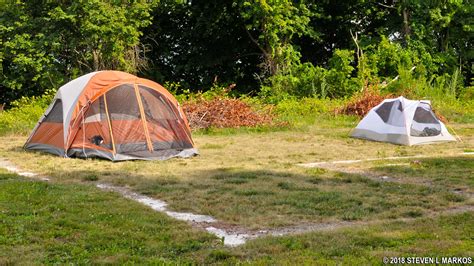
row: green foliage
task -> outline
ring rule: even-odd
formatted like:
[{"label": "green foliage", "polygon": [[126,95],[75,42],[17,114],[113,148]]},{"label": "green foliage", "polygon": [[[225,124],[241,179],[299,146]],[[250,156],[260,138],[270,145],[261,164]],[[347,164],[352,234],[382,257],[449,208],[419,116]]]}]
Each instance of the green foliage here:
[{"label": "green foliage", "polygon": [[352,95],[359,87],[360,89],[359,82],[356,78],[352,78],[352,75],[354,68],[351,64],[354,56],[352,52],[347,50],[335,50],[333,57],[329,61],[330,68],[327,74],[326,81],[328,85],[327,92],[328,95],[333,98],[339,98]]},{"label": "green foliage", "polygon": [[469,87],[464,89],[463,82],[458,69],[454,70],[452,74],[445,73],[439,76],[433,75],[428,79],[424,76],[416,73],[406,68],[400,67],[398,72],[399,74],[399,79],[391,83],[387,86],[386,90],[396,95],[403,95],[408,98],[415,99],[426,99],[431,101],[435,109],[450,120],[469,123],[474,121],[474,98],[470,93]]},{"label": "green foliage", "polygon": [[471,86],[464,88],[461,93],[459,98],[463,101],[470,101],[474,100],[474,86]]},{"label": "green foliage", "polygon": [[11,103],[12,108],[6,111],[0,112],[0,136],[8,134],[27,134],[31,131],[54,97],[56,92],[53,90],[49,90],[42,96],[38,97],[34,96],[30,97],[23,97]]},{"label": "green foliage", "polygon": [[329,69],[312,65],[311,63],[295,64],[287,74],[274,75],[268,79],[268,85],[262,87],[261,95],[269,102],[277,102],[290,96],[304,97],[339,98],[352,95],[360,86],[360,81],[356,78],[352,77],[354,68],[351,64],[353,61],[353,55],[351,51],[345,50],[336,50],[329,62]]},{"label": "green foliage", "polygon": [[292,96],[302,97],[307,96],[317,96],[326,97],[326,83],[325,79],[327,71],[323,68],[319,67],[315,67],[310,63],[303,64],[298,64],[293,66],[289,74],[281,74],[273,76],[268,79],[268,85],[263,85],[260,94],[267,102],[276,103]]},{"label": "green foliage", "polygon": [[143,49],[139,45],[140,29],[150,24],[150,9],[152,4],[137,2],[128,4],[124,2],[105,2],[96,0],[92,1],[56,2],[42,3],[34,1],[9,1],[0,8],[0,39],[3,47],[0,59],[2,66],[0,85],[4,92],[0,97],[0,102],[8,103],[23,96],[29,96],[40,95],[48,89],[57,89],[66,81],[88,72],[105,69],[113,69],[136,72],[144,65],[143,58]]},{"label": "green foliage", "polygon": [[277,115],[280,120],[291,124],[296,126],[299,125],[304,125],[313,124],[317,116],[327,116],[331,114],[334,110],[342,105],[344,101],[343,100],[331,99],[326,98],[322,99],[311,97],[313,98],[302,98],[291,97],[284,99],[280,100],[275,106],[274,111]]},{"label": "green foliage", "polygon": [[[470,70],[469,61],[472,56],[465,48],[473,46],[464,38],[472,32],[466,19],[458,18],[463,23],[454,23],[454,18],[462,14],[469,18],[469,10],[472,10],[472,5],[464,5],[462,1],[449,1],[449,3],[408,1],[396,2],[393,6],[373,5],[357,1],[346,6],[343,5],[339,8],[349,8],[351,15],[330,16],[332,12],[339,13],[324,4],[312,5],[307,6],[313,15],[306,31],[323,33],[328,31],[313,22],[337,21],[343,17],[348,21],[355,21],[368,16],[372,17],[371,22],[389,25],[384,29],[376,29],[370,24],[364,25],[364,31],[368,32],[357,43],[361,48],[360,59],[358,55],[357,69],[354,69],[353,54],[348,50],[343,50],[335,46],[325,53],[332,51],[332,57],[323,64],[305,56],[316,54],[303,49],[315,49],[314,44],[306,46],[305,39],[299,40],[303,47],[302,56],[293,62],[290,69],[287,73],[272,75],[268,80],[268,84],[262,87],[262,95],[273,95],[274,100],[284,99],[291,95],[299,96],[336,97],[346,97],[363,88],[364,83],[378,83],[382,81],[388,83],[397,76],[406,75],[402,72],[415,66],[413,74],[416,79],[428,81],[419,83],[416,87],[438,87],[431,81],[446,78],[446,73],[452,73],[455,68],[461,69],[456,74],[459,86],[454,84],[450,87],[458,97],[462,94],[463,76],[469,76]],[[338,35],[350,40],[351,36],[348,31],[361,32],[361,24],[348,26],[349,30],[344,22],[345,29],[340,28],[336,25],[334,29],[338,31]],[[337,44],[342,44],[346,47],[353,47],[356,43],[349,43],[319,34],[312,34],[310,38],[318,42],[322,39],[331,38],[328,43]],[[418,95],[419,88],[415,88],[414,84],[404,84],[404,88],[394,90],[397,92]],[[453,40],[449,33],[451,28],[460,36],[459,41]],[[309,63],[299,64],[299,59],[312,60],[314,67]],[[404,19],[399,27],[394,27],[395,23],[400,23],[400,18]],[[449,48],[449,43],[456,43],[454,48]],[[332,30],[334,23],[329,22]],[[350,76],[358,76],[357,80]],[[413,91],[409,91],[409,87],[413,87]],[[379,21],[382,17],[386,21]],[[458,53],[463,50],[463,54]]]},{"label": "green foliage", "polygon": [[230,92],[229,86],[224,86],[217,84],[213,84],[211,88],[203,92],[201,91],[193,92],[188,88],[184,88],[182,84],[178,82],[164,82],[164,86],[169,92],[173,94],[176,99],[181,103],[198,99],[204,99],[209,100],[220,97],[221,98],[226,98],[230,97]]},{"label": "green foliage", "polygon": [[[266,0],[264,1],[255,0],[251,1],[243,1],[241,4],[242,8],[241,15],[246,21],[246,27],[248,35],[259,48],[263,54],[264,60],[262,67],[265,73],[272,75],[285,74],[289,71],[293,64],[299,62],[300,55],[291,43],[294,36],[299,36],[311,34],[311,30],[308,26],[311,14],[309,10],[303,2],[297,2],[286,0],[281,1],[275,0]],[[251,35],[257,33],[257,38]]]},{"label": "green foliage", "polygon": [[174,95],[178,101],[179,102],[181,103],[190,98],[192,94],[190,90],[191,89],[184,89],[181,83],[179,82],[165,82],[163,85],[170,93]]},{"label": "green foliage", "polygon": [[198,92],[198,94],[193,97],[200,97],[208,100],[213,99],[219,97],[224,98],[229,97],[229,92],[226,87],[223,86],[218,84],[214,84],[210,89],[204,92]]},{"label": "green foliage", "polygon": [[193,92],[204,91],[211,87],[216,83],[228,84],[236,83],[238,92],[245,93],[256,89],[257,82],[254,75],[260,71],[258,66],[261,62],[261,52],[248,36],[241,14],[241,7],[238,1],[209,0],[205,1],[186,1],[162,0],[152,11],[152,24],[144,29],[141,41],[149,50],[146,55],[150,60],[149,68],[140,74],[161,83],[170,82],[178,82],[185,88],[193,88]]},{"label": "green foliage", "polygon": [[214,97],[227,93],[224,85],[236,84],[231,95],[260,94],[266,102],[274,103],[294,97],[348,98],[368,85],[383,87],[388,84],[387,91],[408,96],[438,99],[449,94],[449,101],[469,101],[473,98],[472,77],[473,44],[471,40],[473,5],[466,0],[434,1],[397,1],[385,4],[376,4],[372,1],[358,0],[336,4],[325,1],[316,3],[300,1],[252,0],[230,1],[215,0],[203,1],[183,1],[167,0],[151,2],[93,1],[60,2],[10,1],[0,5],[0,72],[0,103],[6,103],[8,108],[12,106],[9,102],[22,97],[40,96],[48,89],[55,89],[72,79],[89,72],[102,69],[118,69],[144,76],[165,84],[181,101],[192,98],[200,90],[199,97]]}]

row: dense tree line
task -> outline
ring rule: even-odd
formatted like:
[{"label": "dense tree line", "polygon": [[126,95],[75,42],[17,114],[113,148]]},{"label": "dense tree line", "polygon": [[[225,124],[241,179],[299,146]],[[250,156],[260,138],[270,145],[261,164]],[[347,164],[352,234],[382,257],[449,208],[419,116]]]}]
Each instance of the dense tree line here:
[{"label": "dense tree line", "polygon": [[417,78],[422,78],[429,83],[456,78],[453,86],[468,87],[472,79],[473,59],[474,5],[468,0],[359,0],[337,1],[242,0],[238,1],[208,0],[164,0],[151,2],[139,1],[44,1],[31,0],[27,1],[10,1],[0,4],[0,39],[1,45],[0,102],[6,103],[24,96],[39,95],[50,89],[56,89],[69,80],[89,72],[104,69],[116,69],[130,72],[161,82],[180,84],[180,89],[205,90],[217,84],[222,85],[236,84],[237,93],[285,94],[305,96],[342,97],[353,93],[369,83],[389,80],[408,71]]}]

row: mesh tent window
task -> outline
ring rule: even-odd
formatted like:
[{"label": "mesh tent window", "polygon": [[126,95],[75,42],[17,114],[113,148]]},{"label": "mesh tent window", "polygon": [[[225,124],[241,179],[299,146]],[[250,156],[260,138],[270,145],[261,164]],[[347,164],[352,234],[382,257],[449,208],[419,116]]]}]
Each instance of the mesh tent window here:
[{"label": "mesh tent window", "polygon": [[101,97],[92,103],[85,115],[85,123],[106,121],[105,105],[104,102],[104,98],[102,95]]},{"label": "mesh tent window", "polygon": [[54,104],[50,112],[48,113],[43,121],[45,122],[56,123],[63,123],[63,114],[62,101],[59,99],[57,99],[54,103]]},{"label": "mesh tent window", "polygon": [[84,142],[88,142],[97,146],[104,147],[108,149],[112,149],[112,145],[111,136],[109,130],[109,126],[106,113],[104,98],[104,96],[101,96],[91,104],[87,111],[85,112],[84,117],[83,125],[79,125],[84,128],[81,135],[79,133],[78,138]]},{"label": "mesh tent window", "polygon": [[[139,89],[144,111],[148,125],[150,136],[156,141],[152,141],[153,150],[174,149],[192,148],[192,143],[189,141],[183,141],[188,139],[187,135],[182,126],[181,126],[184,122],[179,114],[179,110],[175,109],[171,103],[160,93],[150,88],[140,85]],[[166,141],[158,141],[155,139],[160,139],[165,137]],[[166,134],[168,136],[163,136],[162,134]]]},{"label": "mesh tent window", "polygon": [[394,101],[390,102],[386,102],[384,103],[375,111],[384,122],[387,123],[388,119],[389,119],[392,108],[394,104]]},{"label": "mesh tent window", "polygon": [[105,97],[107,102],[108,111],[112,120],[133,120],[140,119],[140,111],[133,85],[131,84],[124,84],[126,85],[121,85],[107,92]]},{"label": "mesh tent window", "polygon": [[144,126],[141,119],[140,110],[133,84],[124,84],[110,90],[104,95],[104,99],[110,117],[113,136],[117,153],[126,154],[148,150],[146,142],[146,138]]},{"label": "mesh tent window", "polygon": [[171,107],[168,101],[164,100],[163,96],[158,92],[152,89],[142,86],[139,87],[144,110],[148,120],[160,124],[162,127],[169,128],[169,121],[178,121],[179,119],[175,112]]},{"label": "mesh tent window", "polygon": [[435,114],[433,112],[430,105],[426,103],[420,103],[416,108],[412,123],[410,130],[410,135],[418,137],[428,137],[437,136],[441,134],[441,125]]},{"label": "mesh tent window", "polygon": [[404,127],[405,125],[405,118],[403,114],[403,109],[402,102],[397,100],[398,101],[386,102],[384,103],[375,111],[378,115],[384,122],[385,123],[392,126],[400,127]]}]

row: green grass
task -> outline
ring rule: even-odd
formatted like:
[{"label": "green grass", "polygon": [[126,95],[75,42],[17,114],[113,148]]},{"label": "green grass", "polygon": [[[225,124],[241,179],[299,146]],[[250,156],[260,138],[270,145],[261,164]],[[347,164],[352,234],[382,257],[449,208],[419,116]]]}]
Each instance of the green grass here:
[{"label": "green grass", "polygon": [[474,214],[470,212],[461,214],[365,226],[283,237],[267,237],[251,241],[242,247],[234,248],[225,248],[219,240],[203,232],[192,229],[184,223],[176,221],[139,204],[122,198],[116,194],[99,191],[90,185],[72,184],[52,184],[27,180],[0,170],[0,264],[104,264],[121,264],[125,263],[152,264],[187,264],[191,263],[222,264],[248,263],[253,264],[364,264],[371,263],[380,264],[384,256],[474,256]]},{"label": "green grass", "polygon": [[378,166],[374,166],[372,170],[385,175],[406,179],[406,177],[415,177],[418,181],[425,180],[436,186],[442,187],[446,187],[457,190],[466,190],[474,193],[473,188],[474,190],[474,159],[470,156],[460,157],[444,158],[423,158],[409,161],[402,165],[387,165],[382,164]]},{"label": "green grass", "polygon": [[148,180],[131,176],[114,180],[119,184],[131,184],[128,179],[134,179],[134,189],[141,193],[166,200],[175,209],[212,215],[223,221],[252,228],[264,228],[285,226],[307,222],[338,220],[356,220],[389,219],[404,217],[410,217],[412,212],[416,211],[422,214],[431,210],[438,210],[465,203],[449,191],[441,188],[433,189],[422,185],[400,184],[374,181],[362,176],[345,174],[330,173],[320,174],[295,174],[290,172],[270,171],[244,171],[240,169],[223,169],[202,173],[199,178],[182,182],[172,178],[157,180]]},{"label": "green grass", "polygon": [[227,262],[234,262],[248,259],[257,264],[274,264],[285,265],[289,264],[304,265],[312,264],[321,265],[364,265],[372,264],[381,265],[383,257],[420,256],[436,257],[447,256],[474,256],[474,216],[472,212],[450,216],[444,216],[437,218],[425,218],[413,221],[382,224],[368,227],[348,228],[335,231],[312,233],[302,235],[273,238],[262,238],[251,242],[245,246],[232,251],[223,260]]},{"label": "green grass", "polygon": [[[54,182],[71,183],[93,183],[97,181],[129,186],[134,190],[169,202],[171,209],[211,215],[224,222],[255,229],[293,225],[303,222],[320,222],[346,220],[366,220],[424,216],[428,213],[470,203],[465,197],[452,191],[457,182],[465,189],[472,189],[472,178],[468,175],[473,163],[461,163],[462,157],[452,171],[459,174],[456,181],[446,180],[447,186],[428,187],[423,182],[408,182],[401,184],[371,180],[363,176],[337,173],[333,171],[309,170],[296,166],[297,163],[396,156],[428,155],[442,158],[452,156],[472,147],[474,132],[469,124],[455,124],[456,130],[463,138],[464,142],[406,147],[383,143],[371,142],[350,138],[346,135],[357,122],[354,117],[346,116],[333,117],[321,115],[313,117],[315,122],[297,130],[259,132],[237,129],[232,132],[228,130],[216,130],[211,135],[201,132],[193,136],[201,155],[190,159],[175,159],[162,162],[134,161],[115,163],[104,160],[65,159],[47,154],[26,152],[21,149],[25,137],[12,136],[0,138],[0,157],[6,157],[19,167],[50,176]],[[426,167],[433,170],[426,177],[412,176],[418,181],[429,179],[443,179],[438,173],[444,173],[447,165],[440,164]],[[416,169],[395,166],[393,171],[401,171],[404,179],[410,179]],[[367,170],[385,172],[370,165]]]},{"label": "green grass", "polygon": [[[473,204],[471,198],[453,190],[472,191],[472,157],[458,155],[463,152],[472,150],[474,142],[474,129],[470,123],[451,124],[463,142],[408,147],[349,138],[348,133],[359,121],[353,116],[334,116],[324,113],[305,115],[302,123],[290,123],[288,127],[278,129],[267,127],[252,129],[211,129],[194,133],[193,138],[202,155],[189,159],[175,159],[161,162],[151,161],[133,161],[114,163],[104,160],[66,159],[47,154],[23,151],[21,147],[26,139],[26,135],[11,135],[0,137],[0,157],[7,158],[20,168],[49,176],[52,184],[30,182],[4,172],[0,174],[0,212],[3,238],[0,247],[0,264],[10,263],[118,263],[128,262],[143,263],[178,262],[182,263],[243,262],[266,264],[295,261],[304,264],[342,262],[349,264],[379,263],[384,255],[471,254],[473,239],[464,237],[473,232],[452,223],[457,219],[465,225],[471,226],[472,213],[435,218],[432,213]],[[276,238],[257,239],[244,247],[233,249],[224,248],[218,239],[113,194],[98,191],[94,186],[98,181],[129,187],[133,190],[168,202],[170,209],[212,215],[224,223],[252,229],[261,229],[323,222],[338,223],[346,221],[357,223],[364,221],[384,224],[364,227]],[[415,155],[432,156],[413,163],[409,160],[371,162],[344,166],[349,170],[360,170],[399,178],[401,183],[377,181],[360,174],[350,174],[322,169],[305,169],[295,165],[299,163]],[[299,115],[297,109],[286,114],[287,121],[295,121]],[[389,221],[400,218],[416,219],[403,223]],[[16,228],[14,233],[3,234],[9,228]],[[24,210],[29,215],[16,215]],[[392,162],[406,165],[390,166]]]},{"label": "green grass", "polygon": [[106,193],[88,185],[71,184],[67,185],[43,183],[26,180],[0,170],[0,264],[28,264],[39,263],[52,264],[77,263],[81,264],[98,263],[111,263],[120,264],[125,262],[140,263],[184,263],[194,260],[195,254],[220,244],[216,238],[201,231],[194,230],[184,223],[176,221],[139,204],[122,198],[114,193]]}]

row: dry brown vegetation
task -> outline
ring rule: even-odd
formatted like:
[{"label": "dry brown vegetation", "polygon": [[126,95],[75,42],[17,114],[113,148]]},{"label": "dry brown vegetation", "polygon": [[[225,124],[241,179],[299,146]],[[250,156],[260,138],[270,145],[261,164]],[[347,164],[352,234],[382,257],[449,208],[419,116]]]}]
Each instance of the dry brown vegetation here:
[{"label": "dry brown vegetation", "polygon": [[360,117],[364,117],[372,108],[379,104],[385,99],[389,98],[393,98],[394,96],[390,94],[382,95],[379,90],[374,90],[369,88],[364,90],[362,94],[358,97],[354,97],[354,99],[344,106],[335,110],[336,115],[337,114],[356,115]]},{"label": "dry brown vegetation", "polygon": [[273,120],[273,116],[268,113],[258,112],[252,109],[250,105],[239,99],[226,98],[222,97],[217,97],[210,100],[202,98],[186,102],[183,105],[183,109],[189,121],[190,127],[193,129],[200,129],[212,127],[221,128],[252,127],[271,124]]},{"label": "dry brown vegetation", "polygon": [[[360,117],[364,117],[370,110],[379,104],[386,99],[398,97],[392,94],[384,94],[386,95],[381,94],[379,90],[375,90],[369,88],[364,90],[362,94],[358,97],[354,97],[352,101],[349,102],[345,105],[335,110],[335,114],[356,115]],[[439,112],[437,110],[433,109],[436,115],[443,123],[447,123],[448,119]]]}]

